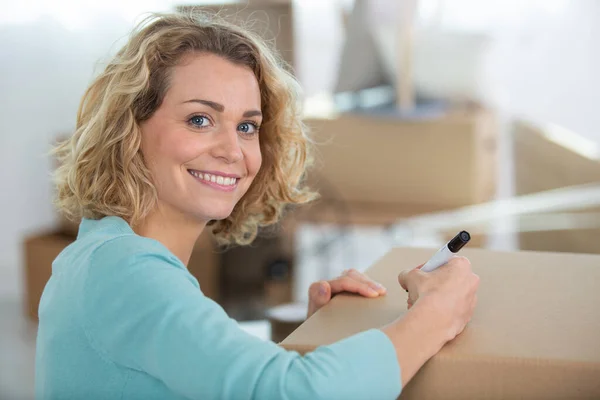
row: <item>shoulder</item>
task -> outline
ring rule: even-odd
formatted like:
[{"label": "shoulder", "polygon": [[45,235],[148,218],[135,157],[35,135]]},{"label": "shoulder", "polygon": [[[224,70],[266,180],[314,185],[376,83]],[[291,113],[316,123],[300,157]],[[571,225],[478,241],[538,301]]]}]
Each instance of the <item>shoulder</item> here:
[{"label": "shoulder", "polygon": [[[187,269],[184,264],[167,249],[160,242],[131,233],[127,233],[107,238],[97,238],[86,269],[82,287],[83,300],[82,305],[86,315],[95,315],[98,320],[102,320],[101,316],[105,314],[112,316],[106,320],[117,319],[116,315],[130,315],[140,310],[140,304],[145,302],[146,306],[162,307],[166,304],[177,304],[181,298],[188,296],[195,297],[202,295],[198,281]],[[101,328],[93,321],[88,323],[89,327]],[[132,309],[132,304],[137,304]]]},{"label": "shoulder", "polygon": [[169,266],[173,268],[187,270],[182,262],[176,257],[161,243],[156,240],[137,235],[125,221],[118,217],[111,216],[96,220],[85,219],[81,222],[77,239],[78,247],[85,250],[80,252],[80,256],[87,253],[93,268],[108,268],[115,265],[122,266],[140,261],[151,262],[156,265]]},{"label": "shoulder", "polygon": [[107,238],[98,238],[96,245],[91,257],[93,265],[105,265],[128,261],[133,263],[137,260],[153,261],[176,268],[185,268],[181,261],[174,256],[167,248],[158,241],[144,237],[132,233],[130,234],[124,234]]},{"label": "shoulder", "polygon": [[163,273],[190,281],[194,286],[199,285],[182,262],[161,243],[155,240],[138,235],[122,220],[110,217],[99,221],[86,221],[82,225],[81,234],[77,241],[81,242],[81,247],[87,248],[88,264],[85,280],[88,285],[93,281],[95,286],[103,283],[116,282],[134,279],[138,280],[146,277]]},{"label": "shoulder", "polygon": [[103,279],[118,281],[138,281],[145,278],[158,275],[169,275],[190,281],[196,286],[196,282],[183,263],[158,241],[133,234],[126,234],[99,241],[91,255],[87,282]]}]

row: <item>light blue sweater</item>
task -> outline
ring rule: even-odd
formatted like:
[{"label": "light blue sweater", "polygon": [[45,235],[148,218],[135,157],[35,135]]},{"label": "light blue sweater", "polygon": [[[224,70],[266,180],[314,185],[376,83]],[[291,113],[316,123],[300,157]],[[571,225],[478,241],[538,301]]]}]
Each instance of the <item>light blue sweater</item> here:
[{"label": "light blue sweater", "polygon": [[83,220],[77,240],[60,254],[54,262],[52,276],[44,290],[39,309],[40,318],[36,358],[36,398],[41,399],[251,399],[395,399],[401,391],[400,372],[393,344],[380,330],[369,330],[303,356],[252,336],[240,329],[236,321],[230,319],[219,305],[203,295],[197,281],[168,249],[157,241],[136,235],[125,221],[117,217],[107,217],[100,220]]}]

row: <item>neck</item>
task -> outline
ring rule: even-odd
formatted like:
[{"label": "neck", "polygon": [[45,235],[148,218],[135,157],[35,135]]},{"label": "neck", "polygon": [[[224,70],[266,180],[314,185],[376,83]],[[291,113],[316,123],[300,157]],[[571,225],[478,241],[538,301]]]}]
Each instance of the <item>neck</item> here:
[{"label": "neck", "polygon": [[133,228],[138,235],[154,239],[160,242],[176,256],[187,267],[193,250],[196,243],[206,224],[207,223],[198,221],[166,207],[157,207],[154,211],[147,216],[142,222]]}]

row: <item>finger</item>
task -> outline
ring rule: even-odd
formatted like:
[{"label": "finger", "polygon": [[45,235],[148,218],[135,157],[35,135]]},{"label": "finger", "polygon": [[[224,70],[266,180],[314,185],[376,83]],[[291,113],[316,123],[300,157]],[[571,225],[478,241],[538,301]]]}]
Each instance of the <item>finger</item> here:
[{"label": "finger", "polygon": [[408,271],[404,270],[403,272],[402,270],[398,276],[398,281],[401,286],[404,290],[408,291],[408,279],[407,277]]},{"label": "finger", "polygon": [[415,267],[415,269],[401,271],[399,275],[398,276],[398,281],[402,288],[408,291],[414,284],[415,282],[416,277],[422,272],[418,271]]},{"label": "finger", "polygon": [[416,290],[420,282],[426,277],[426,273],[421,271],[416,268],[413,269],[401,271],[398,277],[398,281],[401,286],[404,290],[408,292]]},{"label": "finger", "polygon": [[367,297],[375,297],[379,296],[379,292],[370,287],[369,284],[356,280],[348,276],[343,277],[329,281],[331,288],[332,293],[338,293],[344,291],[353,293],[357,293]]},{"label": "finger", "polygon": [[470,261],[467,257],[461,256],[453,256],[448,262],[445,266],[448,268],[465,268],[470,269],[471,265]]},{"label": "finger", "polygon": [[309,317],[315,312],[329,302],[331,298],[331,287],[327,281],[320,281],[312,284],[309,289],[309,303],[308,312],[307,316]]},{"label": "finger", "polygon": [[473,313],[477,305],[478,299],[477,294],[475,294],[471,304],[470,310],[471,308],[471,314]]},{"label": "finger", "polygon": [[366,275],[354,269],[350,269],[347,273],[347,277],[348,276],[361,282],[368,284],[371,288],[375,290],[381,294],[386,294],[386,288],[382,285],[376,282],[370,278]]},{"label": "finger", "polygon": [[[420,265],[416,267],[415,266],[415,270],[419,270],[426,264],[424,263]],[[405,290],[408,294],[409,290],[405,288]]]}]

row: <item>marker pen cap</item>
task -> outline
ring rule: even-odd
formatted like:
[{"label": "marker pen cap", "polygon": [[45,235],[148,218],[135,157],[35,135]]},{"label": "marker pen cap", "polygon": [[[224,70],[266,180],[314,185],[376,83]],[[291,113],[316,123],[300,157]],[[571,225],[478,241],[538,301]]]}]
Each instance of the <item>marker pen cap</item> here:
[{"label": "marker pen cap", "polygon": [[449,242],[448,243],[448,249],[453,253],[455,253],[459,251],[463,246],[469,242],[470,238],[470,234],[466,231],[461,231]]}]

